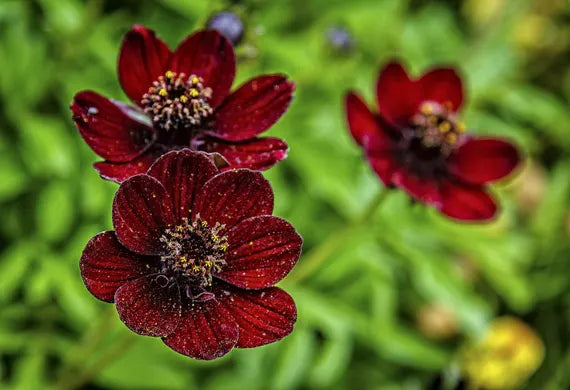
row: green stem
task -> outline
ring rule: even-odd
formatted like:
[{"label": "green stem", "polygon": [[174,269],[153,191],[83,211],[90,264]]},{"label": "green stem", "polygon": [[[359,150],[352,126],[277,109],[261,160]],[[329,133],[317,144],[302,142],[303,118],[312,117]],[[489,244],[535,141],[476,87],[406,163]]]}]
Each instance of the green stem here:
[{"label": "green stem", "polygon": [[[66,355],[63,366],[59,372],[54,389],[75,389],[80,387],[86,383],[105,367],[110,362],[119,355],[128,349],[123,344],[132,342],[135,337],[124,337],[131,334],[120,335],[121,339],[116,341],[115,345],[121,348],[114,346],[103,352],[95,362],[90,364],[88,362],[89,357],[93,356],[105,341],[108,335],[114,330],[116,322],[116,311],[114,306],[111,307],[101,314],[100,320],[83,336],[83,342],[73,349]],[[81,369],[78,373],[76,367]],[[88,364],[77,364],[83,362]]]},{"label": "green stem", "polygon": [[354,232],[366,223],[374,214],[374,213],[384,200],[389,191],[383,189],[371,202],[365,209],[362,214],[351,223],[339,230],[333,233],[320,244],[306,255],[302,259],[300,263],[287,279],[287,283],[292,282],[297,283],[306,278],[316,271],[327,258],[345,242],[346,236]]},{"label": "green stem", "polygon": [[55,388],[59,390],[73,390],[81,388],[95,377],[105,368],[128,350],[133,343],[136,336],[126,333],[115,343],[115,345],[108,349],[93,363],[86,368],[75,375],[66,377],[61,380]]}]

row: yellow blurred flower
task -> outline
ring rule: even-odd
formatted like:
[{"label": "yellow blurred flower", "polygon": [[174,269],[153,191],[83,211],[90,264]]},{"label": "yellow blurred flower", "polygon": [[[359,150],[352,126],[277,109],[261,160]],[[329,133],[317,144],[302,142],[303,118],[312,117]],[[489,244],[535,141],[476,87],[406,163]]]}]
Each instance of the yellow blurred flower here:
[{"label": "yellow blurred flower", "polygon": [[544,355],[544,346],[541,340],[531,328],[518,319],[511,317],[500,317],[493,321],[483,339],[476,343],[464,347],[461,354],[461,364],[463,372],[474,388],[482,388],[491,390],[514,389],[523,384],[536,370],[542,362]]}]

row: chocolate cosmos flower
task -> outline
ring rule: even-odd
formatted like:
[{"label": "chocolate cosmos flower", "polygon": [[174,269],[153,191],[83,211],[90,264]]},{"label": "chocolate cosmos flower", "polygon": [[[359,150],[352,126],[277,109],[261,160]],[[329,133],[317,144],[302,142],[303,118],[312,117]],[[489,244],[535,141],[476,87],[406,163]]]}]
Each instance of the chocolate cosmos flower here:
[{"label": "chocolate cosmos flower", "polygon": [[229,41],[214,30],[199,31],[186,38],[173,53],[152,31],[141,26],[134,26],[124,39],[120,53],[118,65],[119,79],[123,89],[137,107],[110,100],[92,91],[83,91],[76,95],[71,106],[74,121],[85,141],[105,161],[96,163],[95,167],[104,178],[120,182],[136,174],[145,173],[156,158],[169,151],[185,148],[222,154],[233,168],[267,169],[286,157],[288,147],[285,142],[277,138],[257,136],[276,122],[289,106],[295,85],[281,75],[265,75],[252,79],[230,94],[235,74],[235,57],[233,48]]},{"label": "chocolate cosmos flower", "polygon": [[513,171],[520,161],[519,152],[510,142],[495,138],[477,138],[466,134],[464,125],[458,120],[458,111],[464,99],[461,80],[454,70],[442,68],[432,70],[418,79],[411,79],[400,63],[390,63],[381,71],[377,85],[377,98],[379,106],[379,115],[371,112],[359,96],[351,91],[346,97],[346,113],[351,134],[363,150],[374,171],[387,186],[397,186],[409,193],[413,198],[435,207],[449,217],[460,220],[488,220],[496,214],[497,205],[486,189],[487,183],[501,179]]},{"label": "chocolate cosmos flower", "polygon": [[224,355],[234,347],[255,347],[279,340],[290,333],[296,320],[296,308],[291,296],[273,285],[290,272],[300,256],[302,240],[288,221],[271,215],[273,208],[273,193],[269,184],[260,173],[245,169],[229,170],[221,174],[205,153],[185,150],[168,153],[159,158],[145,174],[137,175],[123,182],[118,189],[113,206],[113,223],[116,230],[100,233],[91,239],[84,250],[80,263],[82,277],[89,291],[100,300],[115,303],[121,320],[133,331],[142,335],[161,337],[166,345],[182,354],[200,359],[213,359]]}]

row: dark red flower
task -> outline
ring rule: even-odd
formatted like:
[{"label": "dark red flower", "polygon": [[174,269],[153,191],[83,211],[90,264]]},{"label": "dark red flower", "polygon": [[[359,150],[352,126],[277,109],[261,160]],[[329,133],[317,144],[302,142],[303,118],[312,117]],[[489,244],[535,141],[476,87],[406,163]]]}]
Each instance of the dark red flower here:
[{"label": "dark red flower", "polygon": [[273,215],[273,194],[269,183],[260,173],[245,169],[231,170],[221,173],[206,154],[187,149],[166,153],[152,165],[147,174],[137,175],[121,183],[114,200],[113,209],[114,231],[102,232],[91,239],[84,250],[80,263],[82,278],[89,291],[100,300],[115,303],[121,320],[133,331],[142,335],[161,337],[167,346],[182,354],[200,359],[213,359],[224,355],[234,347],[254,347],[277,341],[290,333],[296,320],[296,308],[292,299],[285,291],[273,286],[290,272],[300,256],[302,240],[290,223]]},{"label": "dark red flower", "polygon": [[141,26],[134,26],[124,39],[118,62],[119,80],[124,91],[137,106],[131,106],[108,99],[92,91],[82,91],[75,96],[71,106],[74,122],[87,144],[106,161],[96,163],[95,167],[104,178],[120,182],[136,174],[145,173],[155,159],[169,151],[185,148],[222,154],[233,168],[267,169],[286,157],[288,148],[284,141],[270,137],[256,137],[277,121],[287,109],[291,101],[295,84],[282,75],[263,75],[250,80],[230,94],[235,74],[235,54],[231,43],[215,30],[201,30],[189,36],[172,52],[152,31]]},{"label": "dark red flower", "polygon": [[380,73],[377,85],[377,98],[379,106],[379,114],[372,113],[357,94],[349,92],[345,99],[348,124],[353,137],[364,150],[366,156],[374,171],[387,186],[396,186],[403,189],[415,199],[435,207],[449,217],[460,220],[486,220],[494,217],[497,211],[497,204],[487,191],[486,184],[507,176],[519,163],[521,158],[516,147],[507,141],[495,138],[478,138],[466,134],[464,125],[458,120],[458,113],[463,101],[463,91],[460,77],[453,69],[443,68],[433,69],[418,79],[411,79],[401,64],[392,62],[385,67]]}]

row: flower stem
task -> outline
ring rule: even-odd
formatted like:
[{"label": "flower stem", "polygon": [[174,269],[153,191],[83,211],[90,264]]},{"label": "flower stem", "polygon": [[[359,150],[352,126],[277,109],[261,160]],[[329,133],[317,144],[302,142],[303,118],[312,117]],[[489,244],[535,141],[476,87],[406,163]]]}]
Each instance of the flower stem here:
[{"label": "flower stem", "polygon": [[127,351],[134,341],[136,336],[129,334],[125,334],[116,342],[114,346],[108,349],[93,363],[88,366],[83,370],[73,376],[69,376],[56,387],[59,390],[73,390],[81,388],[95,377],[106,367]]},{"label": "flower stem", "polygon": [[374,213],[382,203],[389,191],[385,189],[376,196],[364,210],[362,214],[351,223],[341,229],[334,232],[330,235],[321,243],[313,249],[305,256],[303,256],[301,261],[297,267],[287,279],[287,282],[293,282],[297,283],[306,278],[316,271],[321,264],[337,249],[345,242],[344,238],[365,224],[374,214]]},{"label": "flower stem", "polygon": [[[65,358],[54,388],[58,390],[63,389],[69,390],[79,388],[88,382],[110,363],[125,351],[135,338],[128,333],[120,334],[120,339],[115,341],[113,346],[104,351],[92,364],[88,363],[87,359],[98,351],[113,331],[116,323],[116,311],[113,305],[102,314],[99,321],[84,335],[83,342],[69,352]],[[74,367],[76,366],[81,367],[78,373]],[[85,362],[89,364],[79,364],[78,362]]]}]

